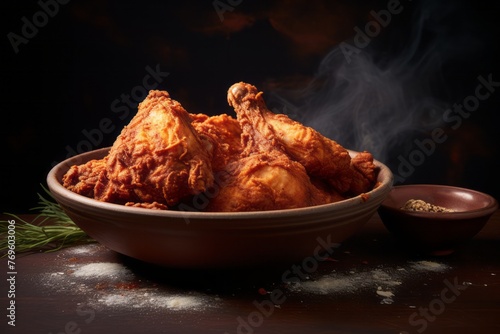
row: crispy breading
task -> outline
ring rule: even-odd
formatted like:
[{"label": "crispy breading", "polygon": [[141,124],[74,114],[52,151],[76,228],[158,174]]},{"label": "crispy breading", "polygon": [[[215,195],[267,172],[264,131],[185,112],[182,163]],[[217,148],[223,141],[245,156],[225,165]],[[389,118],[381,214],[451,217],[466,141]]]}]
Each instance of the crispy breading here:
[{"label": "crispy breading", "polygon": [[[100,172],[93,190],[93,197],[101,201],[117,203],[152,203],[156,202],[168,206],[176,205],[181,199],[204,191],[213,184],[213,174],[211,164],[211,153],[191,125],[191,119],[186,110],[165,91],[151,90],[144,101],[139,104],[138,111],[132,120],[122,131],[112,146],[108,155],[104,158],[105,166],[104,170]],[[71,174],[65,175],[64,185],[75,190],[86,189],[75,182],[74,169]],[[88,183],[84,174],[80,174],[79,182]]]},{"label": "crispy breading", "polygon": [[227,164],[238,159],[242,151],[241,138],[241,127],[236,119],[226,114],[223,114],[210,117],[204,114],[192,114],[190,115],[193,120],[192,125],[202,139],[208,141],[212,151],[212,167],[215,173],[224,169]]},{"label": "crispy breading", "polygon": [[246,154],[260,146],[255,145],[256,140],[261,145],[266,142],[267,146],[278,148],[287,154],[289,158],[303,165],[310,176],[328,182],[338,193],[346,195],[356,195],[372,189],[375,178],[375,171],[376,167],[373,163],[373,156],[367,152],[360,153],[352,160],[348,151],[335,141],[324,136],[315,130],[289,118],[283,114],[275,114],[268,109],[264,101],[262,92],[258,91],[256,87],[247,83],[241,82],[233,85],[229,90],[228,99],[238,115],[243,114],[248,115],[248,121],[240,121],[244,132],[246,127],[247,134],[243,136]]},{"label": "crispy breading", "polygon": [[233,85],[228,92],[228,101],[235,109],[238,121],[242,129],[242,137],[243,151],[240,159],[229,164],[225,170],[228,174],[227,182],[221,187],[217,196],[211,200],[207,208],[208,211],[258,211],[297,208],[327,203],[339,198],[336,192],[329,192],[322,188],[316,187],[312,182],[304,166],[287,155],[284,146],[280,144],[266,120],[253,103],[255,101],[244,85]]},{"label": "crispy breading", "polygon": [[71,191],[102,201],[152,209],[169,209],[178,205],[196,201],[197,195],[210,194],[210,201],[201,209],[209,211],[255,211],[297,208],[334,202],[372,190],[378,173],[370,152],[361,152],[352,158],[344,147],[313,129],[291,119],[287,115],[274,114],[267,108],[262,95],[255,86],[241,82],[231,86],[228,91],[228,101],[236,113],[236,118],[224,114],[213,116],[189,113],[165,91],[152,90],[138,108],[138,112],[117,138],[107,155],[102,159],[71,167],[63,178],[63,185]]}]

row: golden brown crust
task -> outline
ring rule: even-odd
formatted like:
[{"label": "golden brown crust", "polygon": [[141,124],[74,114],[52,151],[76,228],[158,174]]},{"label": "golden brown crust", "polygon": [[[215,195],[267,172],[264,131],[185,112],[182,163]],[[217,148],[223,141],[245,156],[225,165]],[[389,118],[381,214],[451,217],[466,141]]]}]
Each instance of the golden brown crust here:
[{"label": "golden brown crust", "polygon": [[289,154],[286,147],[267,120],[264,114],[268,112],[259,92],[251,85],[240,83],[232,86],[228,92],[228,102],[234,107],[242,132],[241,136],[243,148],[241,159],[228,165],[226,170],[230,176],[227,183],[220,190],[218,195],[208,205],[207,211],[258,211],[297,208],[328,203],[344,198],[334,190],[330,191],[319,178],[312,182],[306,167],[299,161]]},{"label": "golden brown crust", "polygon": [[[211,166],[211,154],[205,148],[204,144],[192,126],[190,116],[178,102],[171,99],[168,93],[163,91],[152,90],[144,101],[139,104],[138,112],[131,121],[122,131],[114,143],[108,155],[99,166],[105,165],[104,171],[100,172],[94,183],[95,172],[86,172],[85,167],[73,167],[67,178],[75,179],[74,174],[80,173],[79,177],[83,182],[81,188],[85,191],[84,195],[90,195],[101,201],[124,204],[128,202],[137,203],[158,203],[168,206],[176,205],[181,199],[204,191],[213,184],[213,174]],[[94,184],[93,194],[89,192],[84,184]],[[86,180],[88,176],[92,176],[92,182]],[[77,186],[72,189],[78,191]]]},{"label": "golden brown crust", "polygon": [[106,159],[101,159],[99,160],[91,160],[84,164],[80,165],[75,165],[71,166],[67,173],[63,177],[63,186],[68,189],[74,192],[82,195],[88,197],[94,197],[94,190],[96,183],[97,183],[101,173],[105,171],[106,165]]},{"label": "golden brown crust", "polygon": [[[348,151],[338,143],[322,135],[315,130],[291,119],[287,116],[282,114],[275,114],[268,109],[263,99],[263,95],[255,86],[241,82],[232,86],[228,92],[228,101],[235,109],[238,116],[246,114],[245,118],[238,117],[243,130],[242,136],[246,155],[257,147],[261,150],[264,142],[268,145],[264,149],[276,148],[287,154],[291,159],[303,165],[310,176],[324,180],[330,184],[336,192],[350,196],[360,194],[371,189],[375,180],[375,167],[371,154],[367,152],[360,153],[352,162]],[[260,146],[256,145],[258,141]]]},{"label": "golden brown crust", "polygon": [[[275,114],[267,109],[262,94],[252,85],[241,82],[232,86],[228,91],[228,101],[236,113],[236,118],[224,114],[213,116],[202,114],[190,114],[165,91],[152,90],[138,108],[138,112],[117,138],[106,157],[70,168],[63,178],[63,186],[76,193],[102,201],[121,204],[128,206],[163,210],[193,201],[203,192],[215,194],[202,210],[211,211],[254,211],[296,208],[335,202],[351,196],[365,193],[372,189],[376,181],[377,171],[371,153],[361,152],[351,159],[347,150],[334,141],[323,136],[313,129],[282,115]],[[216,180],[218,175],[224,175],[223,180]]]},{"label": "golden brown crust", "polygon": [[201,138],[209,142],[209,148],[213,151],[212,160],[212,166],[214,173],[224,169],[227,164],[238,159],[242,151],[241,138],[241,128],[237,120],[226,114],[219,115],[210,117],[204,114],[190,114],[193,122],[191,123]]}]

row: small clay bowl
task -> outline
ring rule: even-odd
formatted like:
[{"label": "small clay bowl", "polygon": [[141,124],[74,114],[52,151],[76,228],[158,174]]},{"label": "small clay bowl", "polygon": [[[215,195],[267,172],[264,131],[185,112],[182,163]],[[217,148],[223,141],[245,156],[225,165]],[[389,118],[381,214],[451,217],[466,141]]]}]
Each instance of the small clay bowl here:
[{"label": "small clay bowl", "polygon": [[[462,247],[476,235],[485,225],[494,212],[498,209],[498,202],[491,196],[481,192],[464,188],[442,185],[417,184],[413,185],[406,185],[394,186],[387,197],[378,209],[379,216],[387,229],[410,250],[429,255],[439,256],[452,254],[458,249]],[[454,210],[452,212],[425,212],[405,210],[401,209],[409,199],[422,200],[431,204]]]}]

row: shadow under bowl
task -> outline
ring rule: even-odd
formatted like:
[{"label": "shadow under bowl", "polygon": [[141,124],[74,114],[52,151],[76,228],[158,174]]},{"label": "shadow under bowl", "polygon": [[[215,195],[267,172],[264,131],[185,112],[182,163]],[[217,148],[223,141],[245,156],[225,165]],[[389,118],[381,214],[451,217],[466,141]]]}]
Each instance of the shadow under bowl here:
[{"label": "shadow under bowl", "polygon": [[[394,186],[386,198],[379,207],[378,212],[383,223],[388,230],[411,251],[437,256],[453,254],[457,249],[462,247],[476,235],[485,225],[491,216],[498,208],[498,202],[491,196],[481,192],[469,189],[451,186],[426,184],[406,185]],[[425,212],[404,210],[400,208],[410,199],[422,200],[428,203],[454,210],[452,212]]]}]

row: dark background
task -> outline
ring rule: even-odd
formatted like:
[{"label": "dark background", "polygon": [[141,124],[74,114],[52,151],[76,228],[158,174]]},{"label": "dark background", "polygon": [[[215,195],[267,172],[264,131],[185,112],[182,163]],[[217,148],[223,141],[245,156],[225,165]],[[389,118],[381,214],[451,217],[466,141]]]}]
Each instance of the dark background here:
[{"label": "dark background", "polygon": [[[346,64],[345,57],[330,57],[342,41],[354,46],[355,27],[363,28],[373,18],[369,12],[387,9],[388,1],[249,1],[204,1],[74,1],[58,5],[56,13],[40,26],[35,34],[15,52],[8,36],[12,33],[22,36],[23,16],[30,22],[42,8],[36,1],[2,3],[2,29],[1,74],[2,78],[0,212],[26,213],[37,204],[37,196],[53,163],[65,159],[71,152],[110,146],[120,131],[130,120],[136,109],[132,108],[127,116],[112,107],[112,103],[124,94],[137,93],[147,73],[146,66],[169,73],[156,88],[166,90],[190,112],[211,114],[232,113],[226,102],[226,91],[234,82],[247,81],[263,91],[271,109],[285,113],[311,126],[319,124],[320,130],[349,149],[377,151],[375,157],[385,163],[397,174],[401,158],[409,157],[415,149],[415,140],[428,139],[432,130],[441,125],[448,137],[405,179],[403,183],[441,183],[472,188],[500,198],[498,114],[500,87],[455,129],[440,122],[444,110],[474,93],[479,75],[500,81],[498,41],[500,6],[487,1],[400,1],[404,9],[361,50],[360,58],[368,55],[382,81],[372,81],[365,75],[374,71],[356,63]],[[352,84],[362,80],[366,85],[352,94],[350,103],[363,102],[362,108],[366,113],[352,116],[350,104],[346,107],[349,118],[323,112],[320,120],[307,117],[316,115],[314,106],[331,104],[334,111],[337,99],[325,99],[325,87],[334,81],[339,67],[347,69]],[[115,130],[95,137],[91,147],[84,145],[86,131],[94,134],[103,118],[108,118]],[[395,109],[383,109],[385,99],[377,107],[372,95],[391,94],[401,88]],[[382,134],[369,144],[352,134],[358,123],[363,125],[362,137],[377,132]],[[229,6],[220,18],[213,3],[225,3]],[[406,126],[401,126],[401,115],[406,116]],[[328,131],[328,124],[335,124],[335,131]],[[431,106],[424,104],[420,109],[422,101],[433,101]],[[384,86],[391,77],[391,85]]]}]

